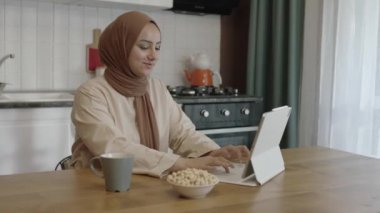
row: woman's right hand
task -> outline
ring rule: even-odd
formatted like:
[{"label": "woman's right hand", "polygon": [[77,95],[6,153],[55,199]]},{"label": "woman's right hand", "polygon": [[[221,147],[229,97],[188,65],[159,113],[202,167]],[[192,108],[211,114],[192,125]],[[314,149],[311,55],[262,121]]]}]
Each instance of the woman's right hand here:
[{"label": "woman's right hand", "polygon": [[233,168],[233,164],[230,161],[223,157],[205,156],[206,157],[192,158],[179,158],[175,163],[169,170],[171,172],[182,170],[188,168],[193,168],[202,169],[210,171],[215,169],[220,166],[224,168],[227,173],[229,173],[229,168]]}]

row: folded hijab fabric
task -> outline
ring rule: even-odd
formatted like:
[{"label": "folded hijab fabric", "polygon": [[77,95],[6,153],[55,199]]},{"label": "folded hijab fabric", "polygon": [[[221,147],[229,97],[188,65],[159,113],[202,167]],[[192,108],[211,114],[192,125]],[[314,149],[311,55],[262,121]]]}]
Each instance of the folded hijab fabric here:
[{"label": "folded hijab fabric", "polygon": [[131,69],[128,63],[129,55],[140,33],[146,24],[153,23],[157,26],[157,25],[151,18],[144,14],[139,12],[134,11],[125,13],[112,22],[104,31],[100,37],[99,46],[100,57],[103,64],[107,66],[104,76],[107,82],[119,93],[126,97],[135,97],[134,106],[136,113],[136,124],[139,132],[141,143],[142,144],[150,148],[158,150],[159,148],[159,137],[157,124],[153,109],[148,92],[147,91],[148,81],[147,76],[136,73]]}]

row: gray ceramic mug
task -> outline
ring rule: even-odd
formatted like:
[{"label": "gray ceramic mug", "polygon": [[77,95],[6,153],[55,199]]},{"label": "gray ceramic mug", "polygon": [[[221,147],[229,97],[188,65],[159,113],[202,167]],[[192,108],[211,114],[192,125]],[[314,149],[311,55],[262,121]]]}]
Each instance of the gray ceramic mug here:
[{"label": "gray ceramic mug", "polygon": [[107,153],[99,156],[93,157],[90,161],[90,168],[96,175],[100,177],[104,177],[105,181],[105,186],[107,191],[118,192],[126,191],[130,188],[130,184],[132,176],[132,172],[133,166],[134,156],[129,154],[121,153]]}]

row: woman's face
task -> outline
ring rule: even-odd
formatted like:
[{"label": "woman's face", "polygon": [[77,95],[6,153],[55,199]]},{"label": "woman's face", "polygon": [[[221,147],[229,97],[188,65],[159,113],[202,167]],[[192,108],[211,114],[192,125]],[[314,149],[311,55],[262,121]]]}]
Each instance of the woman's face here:
[{"label": "woman's face", "polygon": [[142,30],[131,50],[128,61],[130,67],[134,73],[140,76],[144,75],[146,76],[150,74],[153,68],[159,57],[159,53],[161,44],[161,37],[160,32],[156,26],[152,23],[148,23]]}]

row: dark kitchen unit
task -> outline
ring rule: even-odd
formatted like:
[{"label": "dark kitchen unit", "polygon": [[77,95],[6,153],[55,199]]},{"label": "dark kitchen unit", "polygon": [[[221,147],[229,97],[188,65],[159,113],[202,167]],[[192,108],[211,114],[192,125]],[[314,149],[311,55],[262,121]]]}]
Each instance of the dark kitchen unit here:
[{"label": "dark kitchen unit", "polygon": [[245,145],[249,148],[251,147],[254,136],[256,132],[263,112],[262,101],[263,99],[251,96],[239,94],[238,90],[228,87],[224,88],[214,87],[181,87],[168,87],[168,89],[177,103],[181,105],[182,109],[195,125],[197,130],[201,131],[221,146],[230,145]]}]

